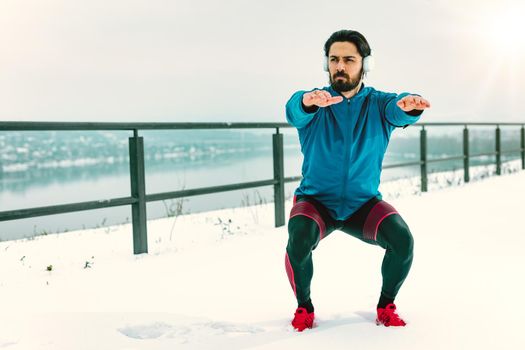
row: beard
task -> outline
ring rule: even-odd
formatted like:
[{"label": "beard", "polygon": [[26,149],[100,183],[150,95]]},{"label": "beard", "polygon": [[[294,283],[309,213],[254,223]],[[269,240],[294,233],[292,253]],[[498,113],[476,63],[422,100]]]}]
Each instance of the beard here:
[{"label": "beard", "polygon": [[[352,79],[349,75],[344,72],[336,72],[333,76],[329,75],[331,87],[336,91],[341,93],[350,91],[356,88],[360,84],[362,73],[362,69],[357,76]],[[337,78],[339,77],[345,78],[343,80]]]}]

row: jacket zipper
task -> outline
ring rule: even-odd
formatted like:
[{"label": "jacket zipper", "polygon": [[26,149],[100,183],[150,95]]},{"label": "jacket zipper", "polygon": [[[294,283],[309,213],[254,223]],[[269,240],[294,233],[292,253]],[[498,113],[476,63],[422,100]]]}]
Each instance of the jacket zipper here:
[{"label": "jacket zipper", "polygon": [[[342,187],[342,193],[340,197],[340,203],[339,207],[342,211],[346,192],[347,181],[348,175],[348,170],[350,154],[350,147],[351,143],[349,141],[349,146],[345,143],[343,170],[344,175]],[[350,99],[347,99],[347,103],[348,111],[347,115],[349,116],[351,115],[350,110]],[[345,140],[346,142],[350,137],[350,133],[349,131]]]}]

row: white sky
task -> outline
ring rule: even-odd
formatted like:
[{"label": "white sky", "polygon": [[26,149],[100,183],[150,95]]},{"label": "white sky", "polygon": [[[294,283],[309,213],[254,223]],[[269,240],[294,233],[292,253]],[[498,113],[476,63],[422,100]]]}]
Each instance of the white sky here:
[{"label": "white sky", "polygon": [[[399,92],[406,91],[420,93],[434,104],[421,121],[525,121],[518,102],[519,92],[525,90],[524,45],[521,35],[525,29],[520,18],[525,18],[525,6],[517,1],[430,0],[368,1],[269,1],[113,0],[26,0],[1,0],[0,5],[0,120],[131,121],[284,121],[284,104],[294,91],[326,85],[327,79],[322,69],[322,46],[331,33],[340,29],[354,29],[363,33],[371,44],[376,60],[376,70],[369,75],[368,83],[380,90]],[[496,38],[507,37],[498,44]]]}]

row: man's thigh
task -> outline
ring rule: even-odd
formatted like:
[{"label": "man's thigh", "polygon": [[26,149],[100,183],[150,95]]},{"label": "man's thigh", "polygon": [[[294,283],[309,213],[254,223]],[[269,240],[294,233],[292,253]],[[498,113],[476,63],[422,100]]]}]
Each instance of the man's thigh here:
[{"label": "man's thigh", "polygon": [[295,217],[298,216],[311,219],[315,221],[319,227],[320,235],[320,241],[335,230],[335,224],[333,219],[324,205],[311,196],[297,195],[299,196],[294,197],[294,204],[290,213],[290,220]]}]

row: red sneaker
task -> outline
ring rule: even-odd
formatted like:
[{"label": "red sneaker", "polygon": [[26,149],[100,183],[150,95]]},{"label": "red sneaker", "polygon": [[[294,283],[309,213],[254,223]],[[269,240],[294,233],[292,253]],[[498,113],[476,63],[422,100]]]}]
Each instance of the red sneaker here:
[{"label": "red sneaker", "polygon": [[314,312],[310,313],[308,313],[306,309],[301,307],[298,307],[294,315],[294,318],[291,323],[292,325],[297,331],[302,332],[304,329],[313,327],[314,316]]},{"label": "red sneaker", "polygon": [[377,314],[376,325],[381,325],[382,324],[387,327],[392,326],[405,326],[406,322],[400,318],[396,312],[396,308],[395,304],[390,303],[384,308],[377,308]]}]

